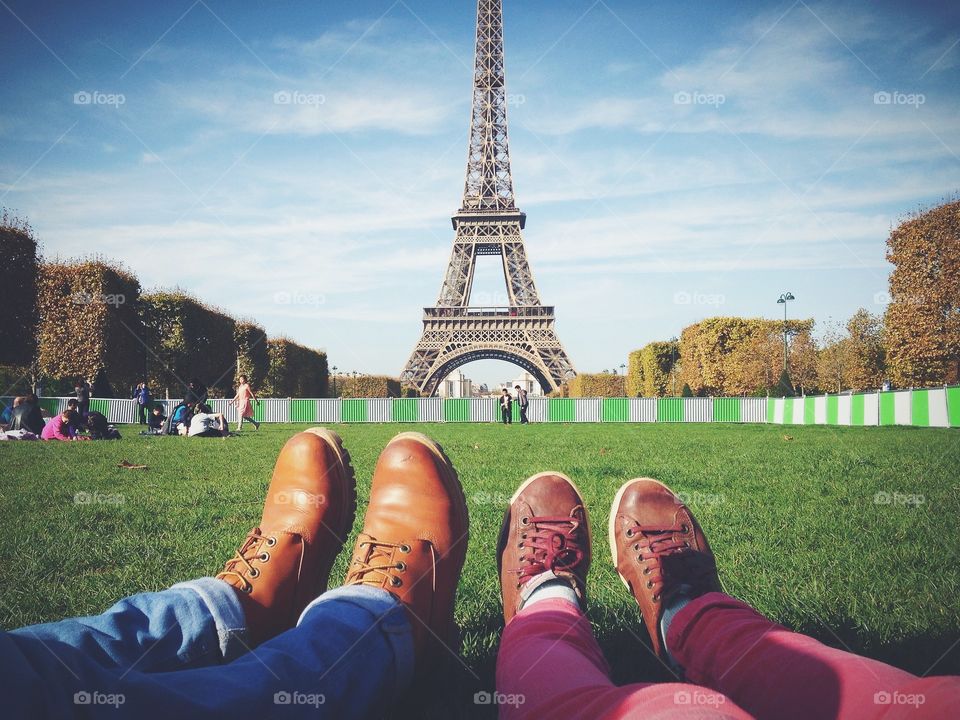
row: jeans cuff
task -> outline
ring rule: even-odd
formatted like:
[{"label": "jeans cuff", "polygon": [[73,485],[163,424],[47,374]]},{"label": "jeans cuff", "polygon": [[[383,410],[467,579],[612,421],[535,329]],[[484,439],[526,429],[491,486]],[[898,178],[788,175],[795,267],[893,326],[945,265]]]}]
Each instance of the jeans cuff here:
[{"label": "jeans cuff", "polygon": [[308,620],[308,616],[317,613],[316,609],[326,603],[346,603],[363,609],[373,616],[371,626],[378,626],[393,655],[396,678],[395,696],[397,696],[408,688],[412,681],[415,667],[412,628],[406,609],[395,596],[383,589],[360,585],[341,586],[325,593],[312,601],[304,610],[297,622],[298,627]]},{"label": "jeans cuff", "polygon": [[183,588],[190,589],[199,595],[214,621],[218,634],[220,649],[225,662],[229,662],[248,651],[250,647],[247,631],[245,614],[236,592],[230,585],[220,579],[206,577],[176,584],[170,589]]}]

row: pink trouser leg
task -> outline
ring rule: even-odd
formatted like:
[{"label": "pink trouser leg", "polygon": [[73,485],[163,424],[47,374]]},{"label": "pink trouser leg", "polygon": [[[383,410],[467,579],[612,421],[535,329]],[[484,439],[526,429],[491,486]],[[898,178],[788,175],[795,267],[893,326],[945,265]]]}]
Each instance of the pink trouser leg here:
[{"label": "pink trouser leg", "polygon": [[687,679],[711,688],[733,699],[738,705],[759,718],[796,719],[865,718],[939,718],[955,716],[960,710],[960,678],[948,677],[921,679],[883,663],[831,648],[811,638],[792,632],[762,616],[746,604],[720,593],[711,593],[694,600],[676,615],[669,628],[667,644],[672,654],[685,669]]},{"label": "pink trouser leg", "polygon": [[[681,683],[639,684],[617,687],[609,680],[609,668],[594,637],[588,620],[578,608],[565,600],[543,600],[518,613],[505,628],[498,656],[496,677],[500,718],[512,720],[522,718],[553,718],[593,720],[600,718],[648,718],[662,720],[691,717],[691,710],[696,718],[746,718],[750,717],[722,694],[697,686]],[[639,646],[637,652],[646,652]]]}]

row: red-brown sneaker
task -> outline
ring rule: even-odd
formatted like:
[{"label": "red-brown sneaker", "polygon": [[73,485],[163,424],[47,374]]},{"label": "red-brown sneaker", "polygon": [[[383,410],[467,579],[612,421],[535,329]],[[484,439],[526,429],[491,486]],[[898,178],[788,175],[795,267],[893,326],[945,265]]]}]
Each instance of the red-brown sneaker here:
[{"label": "red-brown sneaker", "polygon": [[661,637],[660,624],[664,608],[680,595],[690,599],[721,589],[714,556],[702,530],[689,509],[675,493],[657,480],[642,478],[628,481],[619,490],[612,504],[609,520],[609,538],[614,565],[621,579],[633,595],[639,606],[654,650],[661,659],[668,660]]},{"label": "red-brown sneaker", "polygon": [[558,472],[544,472],[527,479],[514,494],[505,515],[498,544],[497,555],[502,594],[504,619],[506,624],[515,616],[533,591],[547,582],[560,580],[571,585],[584,609],[586,602],[586,579],[591,562],[591,536],[585,504],[578,489],[571,479]]},{"label": "red-brown sneaker", "polygon": [[354,476],[349,457],[338,434],[323,428],[311,428],[292,437],[280,451],[267,495],[260,525],[252,530],[236,554],[217,577],[236,588],[244,610],[251,641],[258,644],[294,626],[306,605],[326,590],[332,565],[353,525],[356,497]]}]

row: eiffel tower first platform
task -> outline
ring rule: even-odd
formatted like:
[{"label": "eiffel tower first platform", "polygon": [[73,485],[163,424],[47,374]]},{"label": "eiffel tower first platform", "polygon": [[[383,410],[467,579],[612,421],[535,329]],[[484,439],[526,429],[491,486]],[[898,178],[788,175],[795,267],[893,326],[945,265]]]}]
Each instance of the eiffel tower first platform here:
[{"label": "eiffel tower first platform", "polygon": [[[423,333],[399,379],[426,395],[433,395],[441,381],[455,369],[470,362],[483,359],[503,360],[522,367],[536,378],[546,393],[577,374],[556,334],[554,308],[542,304],[527,259],[522,234],[527,217],[515,205],[509,155],[503,41],[502,0],[479,0],[472,115],[466,181],[462,207],[451,219],[456,233],[451,257],[436,306],[424,308]],[[504,307],[473,307],[469,305],[476,260],[479,255],[499,255],[502,259],[509,305]]]}]

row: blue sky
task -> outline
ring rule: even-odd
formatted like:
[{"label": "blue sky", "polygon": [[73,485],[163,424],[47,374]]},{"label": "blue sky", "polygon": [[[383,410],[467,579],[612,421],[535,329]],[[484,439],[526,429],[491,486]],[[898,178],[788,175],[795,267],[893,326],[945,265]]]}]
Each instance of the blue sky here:
[{"label": "blue sky", "polygon": [[[176,0],[153,3],[0,1],[4,78],[0,91],[0,203],[32,221],[48,257],[103,253],[133,269],[146,288],[181,286],[236,316],[256,318],[270,332],[326,349],[340,370],[398,374],[419,335],[421,307],[434,304],[453,240],[449,217],[460,204],[465,167],[475,12],[474,2],[243,2]],[[529,215],[525,240],[542,299],[557,307],[559,334],[579,371],[618,367],[631,349],[675,335],[689,323],[717,314],[777,317],[780,292],[796,294],[790,313],[819,320],[845,319],[859,307],[882,312],[886,288],[885,239],[898,218],[960,190],[960,5],[934,2],[731,3],[504,0],[512,160],[518,205]],[[474,287],[477,302],[498,302],[504,292],[498,267],[482,263]],[[514,371],[489,363],[464,369],[478,380],[506,381]]]}]

